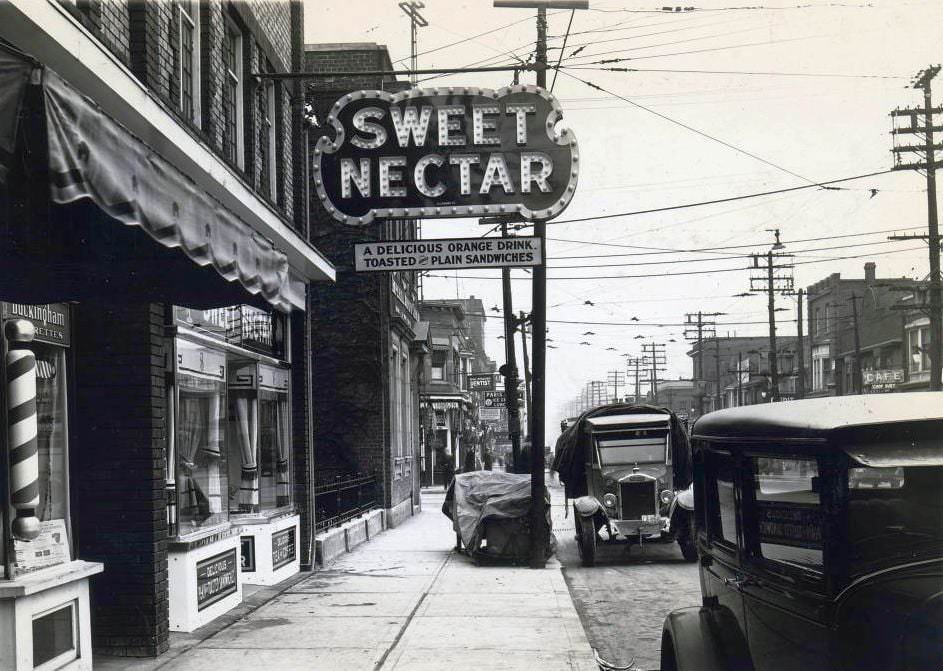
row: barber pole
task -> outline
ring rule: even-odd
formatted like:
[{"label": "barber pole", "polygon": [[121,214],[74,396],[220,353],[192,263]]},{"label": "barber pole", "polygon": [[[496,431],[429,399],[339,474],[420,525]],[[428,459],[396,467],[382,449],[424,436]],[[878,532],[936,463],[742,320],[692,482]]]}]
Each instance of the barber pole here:
[{"label": "barber pole", "polygon": [[33,352],[28,349],[28,344],[35,337],[35,329],[32,323],[26,320],[10,320],[5,327],[5,334],[10,348],[5,358],[7,379],[7,411],[10,453],[10,487],[11,501],[16,513],[10,529],[17,540],[30,541],[39,536],[40,522],[35,513],[39,503],[38,478],[39,474],[38,459],[36,394],[36,361]]}]

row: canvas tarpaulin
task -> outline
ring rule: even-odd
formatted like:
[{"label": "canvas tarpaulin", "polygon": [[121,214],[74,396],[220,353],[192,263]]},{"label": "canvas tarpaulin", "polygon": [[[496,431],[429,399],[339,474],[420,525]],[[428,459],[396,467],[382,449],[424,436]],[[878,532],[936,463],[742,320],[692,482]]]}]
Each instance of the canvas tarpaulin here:
[{"label": "canvas tarpaulin", "polygon": [[[228,298],[237,286],[284,312],[305,308],[305,283],[291,271],[286,254],[200,187],[193,180],[50,69],[0,43],[0,181],[11,189],[29,187],[36,176],[48,180],[48,202],[82,212],[81,203],[92,202],[105,216],[91,226],[107,226],[107,218],[142,231],[164,249],[182,251],[191,267],[212,268],[223,280],[217,293]],[[45,235],[43,212],[27,217],[14,207],[10,225],[37,229],[38,241],[26,237],[25,249],[40,243]],[[68,224],[53,220],[48,232],[51,241],[67,234]],[[20,166],[28,161],[10,161],[23,154],[45,157],[45,165]],[[129,245],[124,247],[127,265],[137,262]],[[69,300],[83,300],[79,289]],[[62,266],[51,254],[47,262]],[[122,248],[117,245],[111,253],[122,254]],[[106,237],[96,233],[92,236],[101,242]],[[167,277],[167,284],[173,284],[176,277]]]},{"label": "canvas tarpaulin", "polygon": [[662,413],[670,416],[670,434],[672,449],[673,485],[675,489],[685,489],[692,480],[690,449],[686,431],[677,416],[668,409],[650,405],[612,404],[589,409],[585,412],[561,434],[556,443],[554,460],[551,469],[559,473],[560,480],[565,484],[566,498],[577,498],[587,495],[586,466],[590,436],[585,422],[589,418],[610,415],[645,414]]},{"label": "canvas tarpaulin", "polygon": [[[531,496],[531,479],[529,474],[515,474],[496,471],[474,471],[455,475],[442,510],[450,518],[466,549],[473,555],[477,552],[485,535],[486,525],[497,521],[526,520],[529,515]],[[545,502],[549,512],[550,498],[545,488]]]}]

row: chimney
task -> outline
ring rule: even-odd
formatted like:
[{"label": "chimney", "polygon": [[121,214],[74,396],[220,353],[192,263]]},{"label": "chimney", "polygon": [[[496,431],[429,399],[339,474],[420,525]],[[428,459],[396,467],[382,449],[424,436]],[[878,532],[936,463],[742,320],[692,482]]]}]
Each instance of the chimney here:
[{"label": "chimney", "polygon": [[868,284],[874,283],[876,276],[876,264],[873,262],[866,262],[864,266],[865,279]]}]

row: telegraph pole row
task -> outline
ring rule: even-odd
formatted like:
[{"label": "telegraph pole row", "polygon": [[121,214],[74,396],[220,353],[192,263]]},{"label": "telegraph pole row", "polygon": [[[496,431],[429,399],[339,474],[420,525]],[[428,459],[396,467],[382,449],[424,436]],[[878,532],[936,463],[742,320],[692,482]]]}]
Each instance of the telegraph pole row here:
[{"label": "telegraph pole row", "polygon": [[716,338],[716,321],[710,318],[725,315],[721,312],[707,313],[700,312],[696,313],[687,313],[684,337],[690,341],[697,341],[697,358],[698,368],[694,381],[697,392],[697,406],[698,416],[704,415],[704,401],[702,383],[705,378],[703,358],[703,340],[704,336]]},{"label": "telegraph pole row", "polygon": [[778,356],[776,338],[775,307],[775,293],[783,294],[792,293],[793,289],[792,263],[778,263],[793,256],[775,251],[785,249],[779,238],[780,234],[779,229],[769,229],[775,236],[775,243],[766,254],[752,254],[754,274],[750,278],[750,291],[768,293],[769,347],[770,400],[774,402],[779,400]]},{"label": "telegraph pole row", "polygon": [[[936,165],[935,151],[943,149],[943,143],[934,143],[934,132],[943,130],[943,121],[934,125],[934,115],[943,114],[943,107],[932,107],[931,81],[940,72],[941,66],[935,65],[920,71],[913,82],[913,89],[922,89],[924,97],[924,106],[920,108],[895,109],[890,113],[896,125],[892,131],[895,144],[892,150],[895,157],[894,170],[922,170],[926,171],[928,214],[928,234],[918,236],[891,236],[894,240],[918,238],[925,239],[929,245],[930,386],[931,391],[943,390],[943,313],[943,301],[941,297],[940,254],[940,237],[937,210],[935,174]],[[897,145],[897,138],[902,135],[923,135],[923,144]],[[900,156],[906,153],[918,153],[918,162],[903,163]],[[898,126],[897,121],[909,119],[909,125]]]},{"label": "telegraph pole row", "polygon": [[607,377],[607,381],[610,387],[613,387],[613,393],[612,398],[615,402],[619,402],[621,398],[619,394],[619,390],[620,386],[625,386],[626,382],[625,374],[621,371],[618,370],[608,371]]},{"label": "telegraph pole row", "polygon": [[650,363],[651,381],[650,379],[652,400],[653,404],[658,404],[658,373],[663,372],[667,370],[666,347],[666,343],[657,343],[653,342],[651,343],[642,345],[643,351],[647,356],[647,358]]},{"label": "telegraph pole row", "polygon": [[626,361],[627,373],[634,387],[634,402],[639,404],[641,395],[641,385],[643,381],[647,381],[646,379],[648,371],[647,368],[648,363],[647,358],[628,356]]}]

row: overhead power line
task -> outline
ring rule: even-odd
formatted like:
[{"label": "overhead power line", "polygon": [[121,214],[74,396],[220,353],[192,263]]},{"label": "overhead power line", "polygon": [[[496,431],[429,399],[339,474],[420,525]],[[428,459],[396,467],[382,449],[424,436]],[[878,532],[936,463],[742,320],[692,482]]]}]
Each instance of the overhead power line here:
[{"label": "overhead power line", "polygon": [[669,206],[578,218],[548,221],[548,224],[562,224],[601,220],[629,216],[634,216],[723,203],[783,193],[812,188],[822,188],[826,190],[843,190],[839,187],[830,187],[829,185],[892,173],[892,168],[848,177],[815,182],[809,184],[729,197]]},{"label": "overhead power line", "polygon": [[[665,73],[695,74],[732,75],[761,76],[772,76],[810,78],[846,78],[851,79],[906,80],[906,76],[898,75],[856,74],[834,73],[808,73],[775,71],[723,70],[710,70],[667,68],[620,68],[598,67],[582,67],[580,63],[565,67],[570,70],[592,70],[626,72]],[[602,62],[584,64],[588,65],[598,65]]]},{"label": "overhead power line", "polygon": [[760,156],[687,124],[611,91],[564,70],[564,74],[590,87],[608,94],[613,95],[640,109],[687,130],[767,165],[817,186],[822,186],[822,184],[797,173]]},{"label": "overhead power line", "polygon": [[[677,277],[694,275],[713,274],[724,272],[744,272],[749,269],[745,268],[726,268],[692,271],[683,271],[675,273],[659,273],[632,275],[601,275],[570,277],[548,277],[547,280],[562,281],[576,281],[610,279],[633,279],[656,278]],[[824,258],[805,261],[798,261],[793,265],[803,265],[862,258],[868,258],[874,255],[870,254],[850,255]],[[452,279],[499,280],[502,278],[476,276],[472,275],[445,275],[429,273],[428,277],[438,277]],[[892,254],[913,251],[924,251],[926,246],[887,251],[883,254]],[[523,280],[530,281],[530,277],[512,277],[511,280]]]}]

